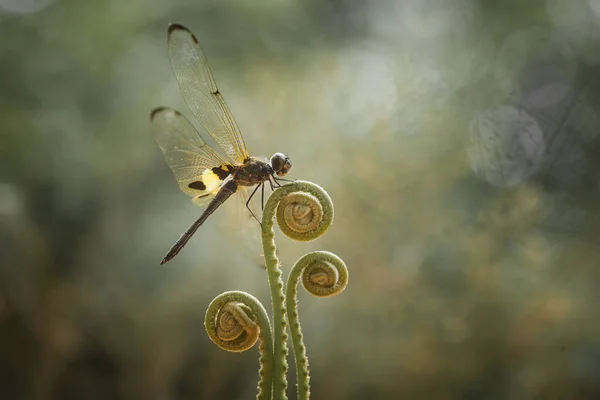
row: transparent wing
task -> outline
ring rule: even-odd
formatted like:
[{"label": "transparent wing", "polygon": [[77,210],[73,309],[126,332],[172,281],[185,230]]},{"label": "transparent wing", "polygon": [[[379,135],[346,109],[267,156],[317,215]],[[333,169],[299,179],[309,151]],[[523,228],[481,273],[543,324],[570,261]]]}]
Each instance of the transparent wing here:
[{"label": "transparent wing", "polygon": [[[239,186],[234,199],[227,205],[229,212],[220,215],[218,226],[222,236],[231,239],[232,249],[235,247],[235,251],[242,255],[245,261],[249,261],[256,266],[265,269],[265,262],[262,253],[262,245],[260,237],[261,226],[245,206],[254,187]],[[261,189],[259,188],[249,204],[252,211],[260,221],[262,216],[261,205]]]},{"label": "transparent wing", "polygon": [[163,106],[152,110],[151,117],[152,133],[176,179],[182,191],[187,194],[194,197],[194,203],[201,206],[207,203],[214,195],[229,174],[230,164],[223,160],[202,138],[190,122],[178,111]]},{"label": "transparent wing", "polygon": [[169,29],[168,46],[172,66],[184,98],[192,111],[205,130],[211,135],[216,142],[231,159],[235,163],[242,163],[248,156],[244,140],[232,114],[223,97],[219,91],[206,59],[195,36],[183,26],[176,24],[170,24]]},{"label": "transparent wing", "polygon": [[238,220],[243,221],[243,227],[246,228],[250,224],[254,229],[254,224],[260,224],[256,219],[261,220],[262,216],[262,211],[260,201],[261,195],[261,191],[260,187],[250,201],[250,196],[256,187],[251,187],[243,186],[238,189],[238,204],[237,208],[239,213]]}]

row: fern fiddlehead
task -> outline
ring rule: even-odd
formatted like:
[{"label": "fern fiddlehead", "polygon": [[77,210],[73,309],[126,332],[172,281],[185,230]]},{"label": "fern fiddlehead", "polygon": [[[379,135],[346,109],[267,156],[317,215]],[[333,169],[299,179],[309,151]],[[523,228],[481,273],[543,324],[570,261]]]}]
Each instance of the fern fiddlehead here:
[{"label": "fern fiddlehead", "polygon": [[260,356],[259,360],[260,366],[257,400],[271,400],[272,396],[273,366],[273,343],[270,322],[266,311],[262,304],[253,296],[247,293],[239,291],[229,291],[219,295],[210,303],[205,316],[205,328],[210,339],[221,349],[232,352],[243,352],[253,347],[257,340],[261,342],[259,348]]},{"label": "fern fiddlehead", "polygon": [[308,292],[319,297],[333,296],[344,290],[348,280],[348,271],[342,260],[334,254],[324,251],[312,252],[300,258],[290,273],[285,292],[280,263],[276,253],[274,237],[274,219],[285,236],[298,241],[310,241],[320,237],[333,222],[333,204],[328,194],[319,186],[307,181],[296,181],[279,188],[270,196],[265,205],[262,221],[263,228],[262,241],[272,303],[273,323],[271,327],[266,311],[256,298],[246,293],[235,291],[223,293],[213,300],[206,314],[205,325],[211,340],[224,350],[236,352],[250,349],[260,337],[260,375],[258,399],[287,399],[287,337],[288,316],[290,320],[290,329],[296,365],[298,388],[298,399],[308,399],[310,394],[308,363],[297,311],[297,284],[301,276],[303,285]]},{"label": "fern fiddlehead", "polygon": [[309,371],[308,361],[299,319],[297,301],[297,283],[302,277],[302,284],[306,291],[317,297],[327,297],[337,295],[345,289],[348,281],[348,271],[344,262],[335,254],[325,251],[315,251],[305,255],[297,261],[289,275],[286,287],[286,297],[287,313],[290,320],[290,329],[294,350],[298,387],[298,400],[307,400],[310,396]]},{"label": "fern fiddlehead", "polygon": [[[273,305],[275,310],[279,310],[282,316],[279,322],[274,319],[275,359],[276,365],[280,356],[277,351],[278,340],[282,341],[281,354],[284,358],[282,363],[287,371],[285,342],[287,338],[285,331],[287,323],[286,319],[290,318],[290,329],[296,365],[298,388],[298,399],[308,399],[310,393],[308,363],[297,311],[297,283],[300,275],[303,274],[303,283],[309,292],[318,296],[338,294],[346,287],[348,273],[343,261],[331,253],[325,252],[314,252],[306,255],[297,262],[288,278],[285,299],[283,295],[283,284],[276,254],[272,230],[273,209],[276,205],[276,218],[280,230],[291,239],[299,241],[311,241],[321,236],[332,225],[334,214],[333,204],[327,192],[317,185],[307,181],[296,181],[279,189],[269,198],[263,217],[263,225],[268,227],[267,233],[263,235],[263,244],[265,252],[265,259],[275,267],[274,278],[275,286],[271,296],[279,302]],[[267,260],[267,250],[272,252]],[[278,325],[282,331],[277,332]],[[267,215],[267,207],[271,213]]]}]

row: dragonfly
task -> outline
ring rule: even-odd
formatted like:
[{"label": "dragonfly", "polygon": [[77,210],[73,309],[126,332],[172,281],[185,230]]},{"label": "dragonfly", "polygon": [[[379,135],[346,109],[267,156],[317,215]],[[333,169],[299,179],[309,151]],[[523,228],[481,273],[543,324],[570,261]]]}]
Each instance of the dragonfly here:
[{"label": "dragonfly", "polygon": [[203,140],[200,134],[186,117],[178,111],[167,107],[158,107],[152,110],[150,117],[153,135],[177,181],[181,190],[192,198],[193,203],[205,209],[201,215],[181,236],[173,245],[161,262],[161,265],[167,263],[177,255],[212,213],[239,189],[247,189],[254,188],[245,205],[255,219],[260,222],[249,205],[258,188],[262,188],[262,198],[264,206],[264,183],[269,182],[272,191],[281,185],[280,181],[289,181],[283,178],[292,168],[290,157],[277,151],[268,161],[250,156],[239,128],[229,108],[217,86],[204,54],[195,35],[182,25],[170,24],[168,30],[168,49],[173,70],[185,101],[203,128],[223,151],[225,156],[221,155]]}]

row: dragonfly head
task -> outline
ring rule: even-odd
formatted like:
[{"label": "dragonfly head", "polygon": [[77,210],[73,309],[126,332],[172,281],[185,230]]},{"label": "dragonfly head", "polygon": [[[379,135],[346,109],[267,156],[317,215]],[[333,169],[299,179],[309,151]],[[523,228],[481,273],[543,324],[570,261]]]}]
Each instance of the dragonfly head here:
[{"label": "dragonfly head", "polygon": [[274,172],[279,176],[283,176],[287,174],[291,168],[292,164],[290,158],[282,153],[275,153],[270,160],[270,164]]}]

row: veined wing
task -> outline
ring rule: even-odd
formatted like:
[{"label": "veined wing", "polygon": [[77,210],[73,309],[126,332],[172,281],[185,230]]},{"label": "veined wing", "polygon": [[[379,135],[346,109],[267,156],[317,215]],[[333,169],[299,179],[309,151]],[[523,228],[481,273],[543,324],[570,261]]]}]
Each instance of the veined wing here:
[{"label": "veined wing", "polygon": [[223,97],[219,91],[204,54],[201,49],[195,36],[183,26],[176,24],[170,24],[169,29],[168,46],[172,66],[184,98],[192,111],[203,127],[230,158],[235,163],[243,163],[249,156],[242,135],[232,114]]},{"label": "veined wing", "polygon": [[178,111],[164,107],[158,107],[151,112],[152,133],[176,179],[182,191],[195,198],[192,200],[198,205],[204,205],[216,194],[223,182],[233,171],[233,166],[224,160],[204,141],[190,122]]}]

